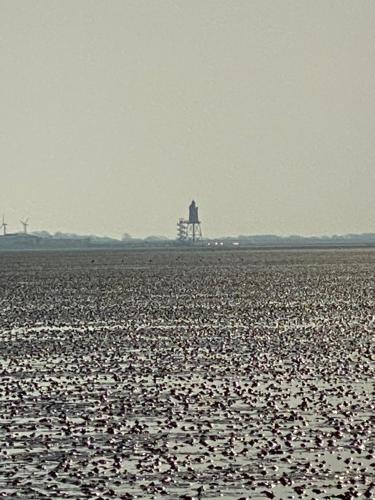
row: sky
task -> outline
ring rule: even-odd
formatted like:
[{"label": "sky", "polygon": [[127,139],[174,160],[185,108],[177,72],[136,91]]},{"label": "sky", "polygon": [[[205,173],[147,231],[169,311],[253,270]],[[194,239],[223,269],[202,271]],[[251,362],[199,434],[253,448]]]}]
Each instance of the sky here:
[{"label": "sky", "polygon": [[21,230],[19,219],[30,216],[30,229],[119,236],[126,232],[136,237],[151,235],[175,236],[177,218],[187,216],[190,200],[197,200],[204,235],[209,237],[245,234],[335,234],[375,232],[375,1],[369,0],[0,0],[0,212],[5,214],[9,232]]}]

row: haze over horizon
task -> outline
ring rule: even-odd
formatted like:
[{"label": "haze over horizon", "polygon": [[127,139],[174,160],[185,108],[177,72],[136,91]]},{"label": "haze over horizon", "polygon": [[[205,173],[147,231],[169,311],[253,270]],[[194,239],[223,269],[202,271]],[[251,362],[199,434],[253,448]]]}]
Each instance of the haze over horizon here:
[{"label": "haze over horizon", "polygon": [[210,237],[243,234],[337,234],[375,232],[375,140],[375,2],[287,0],[207,1],[39,0],[0,0],[1,113],[0,144],[0,214],[5,212],[10,231],[20,229],[19,218],[31,216],[30,229],[121,236],[125,231],[135,237],[160,234],[175,237],[177,218],[186,215],[191,199],[197,200],[204,234]]}]

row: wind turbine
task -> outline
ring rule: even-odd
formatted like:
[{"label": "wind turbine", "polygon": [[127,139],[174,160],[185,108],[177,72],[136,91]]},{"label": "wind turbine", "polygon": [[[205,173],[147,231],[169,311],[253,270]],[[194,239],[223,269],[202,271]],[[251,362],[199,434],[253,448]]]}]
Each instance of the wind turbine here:
[{"label": "wind turbine", "polygon": [[6,236],[7,232],[7,228],[8,224],[5,221],[5,217],[3,214],[2,222],[2,226],[1,226],[3,229],[3,235]]},{"label": "wind turbine", "polygon": [[25,219],[27,220],[20,220],[21,223],[23,227],[23,230],[24,234],[27,234],[27,228],[29,224],[29,222],[28,224],[29,218]]}]

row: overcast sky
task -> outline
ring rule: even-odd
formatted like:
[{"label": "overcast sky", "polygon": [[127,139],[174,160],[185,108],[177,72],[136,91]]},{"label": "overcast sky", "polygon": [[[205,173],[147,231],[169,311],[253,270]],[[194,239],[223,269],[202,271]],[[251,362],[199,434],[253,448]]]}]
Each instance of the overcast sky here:
[{"label": "overcast sky", "polygon": [[187,215],[188,204],[194,197],[199,205],[204,233],[209,236],[265,233],[288,234],[324,234],[375,231],[375,0],[147,0],[0,0],[0,213],[5,212],[10,231],[20,230],[19,218],[31,216],[31,229],[117,235],[128,232],[134,236],[161,234],[174,237],[177,218]]}]

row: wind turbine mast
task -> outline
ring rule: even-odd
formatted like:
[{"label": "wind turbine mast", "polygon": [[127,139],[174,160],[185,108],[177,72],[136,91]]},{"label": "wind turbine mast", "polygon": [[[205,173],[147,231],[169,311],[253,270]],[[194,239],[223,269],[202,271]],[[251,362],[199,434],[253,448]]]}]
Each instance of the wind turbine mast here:
[{"label": "wind turbine mast", "polygon": [[2,222],[2,226],[1,226],[3,229],[3,235],[6,236],[7,232],[7,228],[8,224],[5,221],[5,217],[3,214]]},{"label": "wind turbine mast", "polygon": [[28,218],[25,220],[20,220],[21,223],[23,227],[23,233],[26,234],[27,234],[27,228],[29,224],[29,220]]}]

